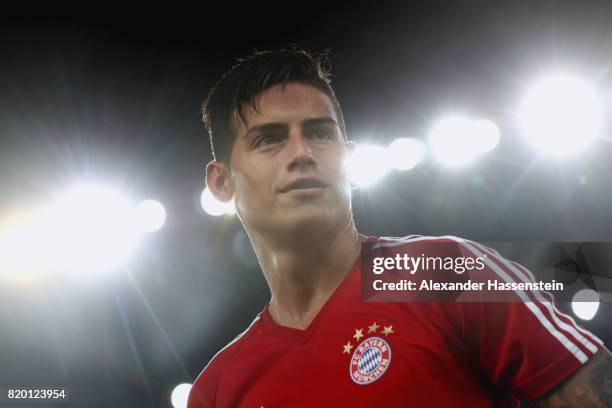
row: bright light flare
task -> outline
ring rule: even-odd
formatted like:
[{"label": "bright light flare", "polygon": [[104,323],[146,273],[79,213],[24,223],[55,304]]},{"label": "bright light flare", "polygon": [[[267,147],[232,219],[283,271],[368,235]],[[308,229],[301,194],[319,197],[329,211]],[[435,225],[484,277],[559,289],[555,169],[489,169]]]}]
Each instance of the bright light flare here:
[{"label": "bright light flare", "polygon": [[73,271],[93,270],[97,271],[108,270],[120,264],[134,248],[141,237],[141,232],[130,204],[116,192],[108,188],[97,186],[81,186],[74,189],[54,204],[44,218],[40,227],[44,234],[48,235],[45,240],[49,245],[45,254],[51,258],[51,264],[64,270]]},{"label": "bright light flare", "polygon": [[348,158],[346,163],[351,181],[359,187],[366,187],[371,185],[383,177],[390,169],[390,161],[387,153],[387,149],[379,146],[369,145],[358,145]]},{"label": "bright light flare", "polygon": [[403,171],[409,170],[413,168],[422,161],[425,155],[425,145],[421,140],[413,138],[400,138],[393,141],[387,148],[387,155],[393,168]]},{"label": "bright light flare", "polygon": [[164,224],[166,220],[166,211],[164,207],[160,202],[153,200],[146,200],[137,205],[135,212],[138,224],[144,232],[153,232],[159,230]]},{"label": "bright light flare", "polygon": [[596,314],[599,308],[600,304],[600,299],[599,294],[595,291],[591,289],[582,289],[576,293],[573,297],[571,306],[573,311],[576,316],[583,320],[591,320]]},{"label": "bright light flare", "polygon": [[429,139],[430,147],[437,161],[449,166],[462,166],[472,161],[480,155],[491,150],[496,147],[499,142],[500,136],[498,127],[492,121],[486,120],[473,121],[462,117],[449,117],[439,122],[432,130]]},{"label": "bright light flare", "polygon": [[176,386],[173,390],[171,394],[171,403],[174,408],[186,408],[187,406],[188,398],[190,390],[191,390],[192,384],[187,383],[183,383]]},{"label": "bright light flare", "polygon": [[481,119],[471,123],[471,134],[474,139],[475,147],[480,153],[485,153],[491,151],[499,144],[500,138],[500,131],[497,125],[492,120]]},{"label": "bright light flare", "polygon": [[201,195],[201,205],[204,211],[210,215],[215,216],[220,216],[226,214],[234,214],[236,210],[235,211],[235,206],[233,201],[225,203],[216,199],[213,195],[211,191],[206,187],[203,191]]},{"label": "bright light flare", "polygon": [[45,266],[47,259],[39,254],[35,256],[37,248],[45,249],[44,235],[38,226],[42,223],[42,218],[39,214],[24,217],[9,225],[5,225],[0,233],[0,271],[3,275],[16,276],[16,272],[23,273],[30,273],[38,271]]},{"label": "bright light flare", "polygon": [[133,209],[127,201],[116,192],[100,186],[79,186],[66,194],[46,209],[5,230],[0,239],[0,269],[12,275],[21,273],[42,272],[61,272],[82,273],[106,271],[119,265],[137,245],[143,232],[137,224]]},{"label": "bright light flare", "polygon": [[578,153],[587,147],[600,134],[603,123],[603,112],[602,103],[595,87],[585,81],[575,77],[559,74],[537,83],[526,95],[519,112],[520,125],[524,136],[528,142],[545,153],[560,157]]}]

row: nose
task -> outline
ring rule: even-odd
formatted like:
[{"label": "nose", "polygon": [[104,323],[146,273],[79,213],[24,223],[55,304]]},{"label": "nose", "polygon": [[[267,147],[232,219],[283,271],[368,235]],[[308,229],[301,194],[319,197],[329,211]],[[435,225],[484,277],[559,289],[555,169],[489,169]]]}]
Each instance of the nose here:
[{"label": "nose", "polygon": [[308,142],[308,141],[304,136],[301,131],[297,131],[289,135],[289,139],[287,144],[287,148],[290,159],[287,165],[287,171],[293,171],[299,168],[310,167],[317,167],[317,161],[313,154],[312,146]]}]

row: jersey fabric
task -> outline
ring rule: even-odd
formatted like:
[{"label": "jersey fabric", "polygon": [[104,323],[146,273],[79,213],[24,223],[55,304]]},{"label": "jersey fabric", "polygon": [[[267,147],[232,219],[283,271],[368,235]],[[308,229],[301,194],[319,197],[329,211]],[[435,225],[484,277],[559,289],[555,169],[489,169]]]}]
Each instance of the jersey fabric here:
[{"label": "jersey fabric", "polygon": [[367,255],[364,245],[356,263],[305,331],[276,325],[266,306],[245,331],[213,357],[192,386],[187,408],[264,407],[347,407],[464,406],[476,407],[503,406],[519,407],[519,399],[532,400],[537,399],[572,374],[603,345],[593,334],[576,325],[572,318],[559,312],[546,292],[527,291],[516,294],[529,302],[364,302],[361,298],[361,259],[365,256],[390,256],[412,250],[425,251],[429,243],[447,242],[476,256],[487,254],[485,272],[492,276],[504,273],[518,281],[530,273],[519,264],[506,260],[490,248],[456,237],[409,236],[401,238],[368,237]]}]

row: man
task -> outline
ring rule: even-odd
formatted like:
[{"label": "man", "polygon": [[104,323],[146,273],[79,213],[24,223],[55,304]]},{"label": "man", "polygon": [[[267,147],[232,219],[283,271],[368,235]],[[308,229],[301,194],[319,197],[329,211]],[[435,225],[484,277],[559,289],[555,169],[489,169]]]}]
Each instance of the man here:
[{"label": "man", "polygon": [[393,254],[425,250],[431,243],[446,243],[448,248],[457,247],[488,256],[487,273],[521,276],[520,268],[486,247],[453,237],[406,237],[397,239],[369,237],[357,233],[351,211],[351,186],[344,162],[353,145],[348,141],[342,113],[320,58],[295,48],[272,52],[258,52],[239,62],[221,78],[211,91],[202,109],[215,159],[207,165],[206,184],[216,198],[223,201],[235,200],[236,209],[255,251],[271,291],[270,302],[247,329],[213,358],[193,385],[188,404],[189,408],[207,407],[420,406],[518,406],[518,399],[531,400],[538,406],[608,406],[612,400],[612,359],[597,337],[576,326],[571,318],[561,314],[537,292],[524,294],[530,302],[484,303],[436,302],[374,303],[360,300],[361,261],[375,253]]}]

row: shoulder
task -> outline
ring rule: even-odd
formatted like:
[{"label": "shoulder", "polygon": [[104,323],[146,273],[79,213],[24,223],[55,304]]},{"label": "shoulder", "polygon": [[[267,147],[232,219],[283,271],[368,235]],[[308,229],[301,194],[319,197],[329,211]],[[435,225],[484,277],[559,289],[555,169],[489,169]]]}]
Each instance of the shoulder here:
[{"label": "shoulder", "polygon": [[195,381],[190,392],[188,402],[188,408],[203,408],[214,407],[217,386],[226,366],[232,362],[243,344],[253,335],[261,321],[261,314],[258,314],[246,330],[241,333],[223,348],[215,354],[199,375]]}]

